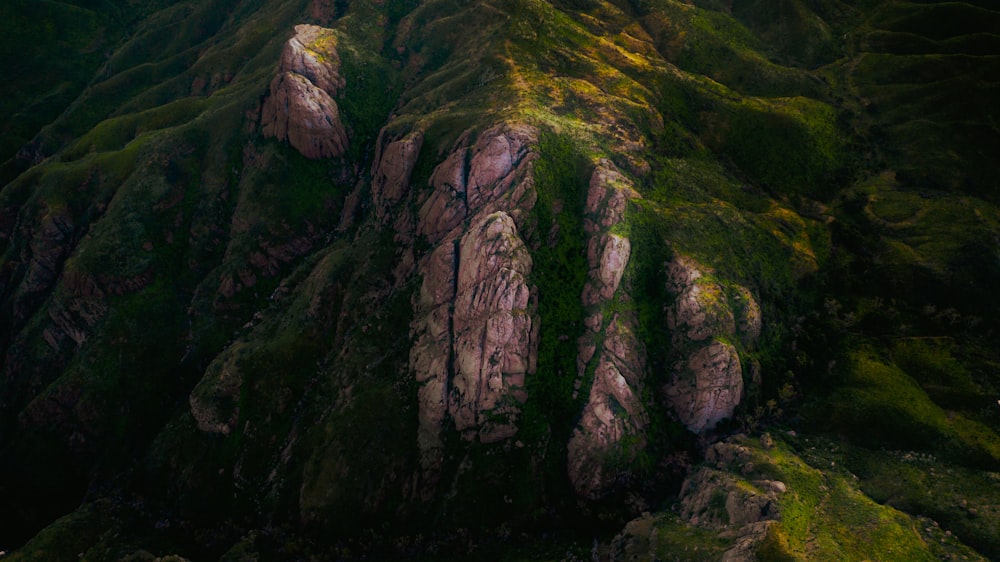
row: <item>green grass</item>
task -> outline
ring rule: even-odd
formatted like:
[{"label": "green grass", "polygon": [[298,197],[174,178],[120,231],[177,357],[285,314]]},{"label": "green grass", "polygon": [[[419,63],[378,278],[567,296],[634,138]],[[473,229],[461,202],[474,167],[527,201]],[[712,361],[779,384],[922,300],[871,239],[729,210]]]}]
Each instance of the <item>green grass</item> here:
[{"label": "green grass", "polygon": [[[4,115],[0,145],[0,161],[7,161],[44,126],[57,117],[81,92],[104,60],[104,51],[114,48],[124,36],[124,25],[133,6],[123,9],[116,6],[66,2],[13,0],[0,6],[0,67],[5,68],[7,85],[1,89],[0,114]],[[13,175],[0,175],[0,186],[12,180]]]},{"label": "green grass", "polygon": [[954,341],[949,338],[914,338],[897,340],[892,350],[893,361],[903,370],[913,377],[936,403],[946,408],[974,413],[987,402],[984,391],[971,377],[965,364],[955,357],[956,346]]},{"label": "green grass", "polygon": [[856,448],[849,449],[846,462],[860,476],[860,488],[877,501],[912,514],[926,516],[984,555],[995,559],[1000,550],[997,540],[997,532],[1000,527],[1000,511],[996,508],[1000,477],[997,473],[970,469],[952,464],[946,456],[938,456],[909,451],[891,451]]},{"label": "green grass", "polygon": [[[536,206],[537,230],[541,245],[534,253],[531,281],[539,290],[539,353],[536,374],[527,379],[528,396],[532,397],[527,406],[526,419],[535,424],[554,424],[557,434],[568,437],[572,421],[582,405],[581,400],[572,400],[573,384],[577,377],[576,358],[576,341],[580,334],[585,313],[580,298],[588,269],[582,219],[582,209],[585,201],[586,171],[584,161],[569,138],[544,132],[539,141],[539,159],[535,163],[535,185],[539,196]],[[553,226],[559,230],[553,246],[548,243],[548,234]],[[590,390],[588,384],[579,392],[584,399]],[[532,417],[532,411],[542,418],[537,420]]]},{"label": "green grass", "polygon": [[835,122],[836,114],[832,107],[808,98],[798,97],[772,100],[767,103],[741,103],[722,108],[719,113],[720,122],[708,124],[707,142],[757,184],[768,187],[773,193],[790,194],[800,193],[816,199],[829,199],[842,176],[843,135],[838,130]]},{"label": "green grass", "polygon": [[975,466],[1000,467],[1000,437],[984,425],[955,412],[946,411],[932,401],[917,382],[897,366],[879,359],[869,352],[859,352],[852,357],[847,373],[846,384],[826,400],[828,416],[826,423],[833,430],[846,432],[860,443],[875,445],[881,444],[949,454],[957,460]]},{"label": "green grass", "polygon": [[617,552],[635,560],[650,560],[654,559],[675,562],[694,562],[719,559],[726,550],[732,546],[732,541],[718,536],[716,533],[690,525],[672,513],[666,512],[634,520],[627,525],[622,533],[627,539],[625,553]]},{"label": "green grass", "polygon": [[916,520],[890,507],[878,504],[861,492],[850,475],[832,464],[824,466],[807,463],[786,444],[778,440],[775,449],[764,450],[748,440],[740,443],[751,446],[753,470],[745,478],[767,478],[784,482],[788,491],[778,497],[780,523],[772,530],[762,546],[764,555],[773,560],[937,560],[937,547],[924,538]]},{"label": "green grass", "polygon": [[[352,137],[344,162],[309,162],[286,145],[258,138],[252,120],[293,24],[301,22],[308,2],[208,1],[142,8],[116,3],[10,2],[0,9],[10,23],[3,45],[37,44],[33,57],[8,57],[18,90],[2,107],[15,108],[0,160],[51,121],[41,138],[43,151],[57,156],[4,187],[0,199],[4,288],[21,283],[38,220],[46,216],[72,217],[75,247],[62,275],[101,275],[104,285],[153,276],[106,300],[108,311],[81,348],[51,351],[43,336],[52,310],[78,302],[67,286],[45,287],[18,304],[31,313],[9,354],[32,380],[4,395],[25,403],[54,381],[46,398],[88,384],[68,418],[111,412],[87,422],[109,447],[107,470],[128,466],[133,452],[148,450],[145,492],[196,531],[225,528],[227,512],[246,518],[233,525],[314,523],[321,533],[370,533],[372,542],[393,534],[386,521],[412,521],[415,531],[477,520],[482,505],[497,506],[486,525],[512,517],[527,530],[577,508],[565,479],[565,444],[587,395],[587,384],[572,398],[587,263],[581,209],[595,154],[612,158],[644,194],[615,231],[630,238],[634,252],[626,275],[635,299],[610,308],[637,313],[650,369],[647,402],[655,405],[669,363],[662,265],[677,253],[696,257],[726,291],[739,284],[752,290],[764,309],[764,337],[740,356],[761,362],[765,388],[823,378],[828,393],[798,409],[804,417],[866,446],[851,457],[862,481],[787,446],[754,453],[758,472],[789,483],[781,523],[766,539],[760,556],[770,559],[925,559],[963,551],[889,506],[934,517],[982,551],[996,557],[995,478],[1000,451],[992,400],[995,353],[987,340],[997,299],[986,280],[996,278],[996,176],[988,148],[995,145],[996,10],[989,4],[874,2],[741,2],[642,2],[617,7],[603,2],[351,2],[335,21],[347,87],[338,102]],[[464,131],[515,118],[544,128],[534,172],[539,198],[530,229],[541,326],[538,372],[530,378],[517,451],[469,444],[452,435],[439,501],[405,510],[417,465],[415,383],[406,376],[413,283],[389,286],[399,256],[390,232],[372,232],[362,219],[351,247],[333,231],[345,195],[366,173],[377,131],[426,130],[415,186],[422,187],[435,163]],[[212,364],[236,356],[242,380],[239,423],[230,437],[201,435],[185,412],[187,392]],[[726,548],[725,542],[667,516],[656,517],[661,557],[694,558]],[[697,447],[663,411],[651,413],[650,448],[631,464],[638,479],[656,472],[662,455]],[[827,297],[844,303],[836,317],[812,327],[836,348],[816,351],[805,345],[801,319]],[[84,509],[37,538],[45,549],[59,532],[96,540]],[[229,300],[218,294],[224,278],[257,276]],[[558,559],[564,552],[498,553],[497,558]],[[284,255],[274,267],[251,266],[270,250]],[[175,420],[147,450],[152,433],[172,414]],[[86,551],[85,541],[67,538],[66,553]],[[591,544],[566,547],[585,559]],[[954,506],[966,498],[981,515]],[[218,558],[228,535],[208,550]],[[844,191],[856,176],[874,178]]]},{"label": "green grass", "polygon": [[342,94],[337,100],[344,123],[352,133],[347,158],[356,161],[372,150],[376,136],[383,125],[388,121],[390,113],[397,101],[401,90],[399,77],[386,60],[363,50],[363,46],[341,48],[338,53],[341,59],[341,74],[346,80],[346,85]]}]

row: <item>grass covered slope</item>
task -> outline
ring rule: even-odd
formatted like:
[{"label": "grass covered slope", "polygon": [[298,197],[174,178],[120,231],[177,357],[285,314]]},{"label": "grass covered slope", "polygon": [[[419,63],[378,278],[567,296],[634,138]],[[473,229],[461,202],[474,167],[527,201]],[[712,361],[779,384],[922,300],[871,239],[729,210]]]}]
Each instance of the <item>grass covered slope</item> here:
[{"label": "grass covered slope", "polygon": [[[466,556],[477,550],[502,559],[546,559],[570,553],[715,559],[739,545],[771,559],[926,559],[997,554],[1000,451],[995,313],[1000,227],[991,157],[1000,144],[993,120],[997,9],[987,3],[679,1],[191,1],[166,6],[17,4],[4,8],[64,39],[57,46],[82,55],[44,112],[14,96],[15,114],[2,136],[11,157],[28,139],[36,165],[10,160],[0,197],[0,493],[5,506],[0,548],[18,547],[21,559],[82,553],[94,561],[176,554],[198,559]],[[517,234],[529,250],[538,348],[515,438],[501,444],[465,440],[446,416],[438,480],[427,478],[420,442],[424,414],[413,374],[414,318],[429,258],[446,242],[412,233],[439,165],[477,143],[497,123],[539,132],[526,151],[535,195]],[[712,336],[737,354],[746,391],[735,416],[706,437],[686,431],[663,392],[687,343],[674,337],[664,317],[676,301],[665,282],[665,264],[684,258],[698,263],[721,299],[756,298],[762,321],[757,338],[735,330]],[[599,502],[581,501],[568,482],[568,446],[596,378],[594,367],[578,367],[578,342],[596,308],[609,318],[635,318],[632,350],[642,357],[641,432],[626,436],[605,460],[615,476],[613,491]],[[293,26],[304,21],[331,27],[346,84],[336,100],[350,140],[347,152],[337,159],[312,160],[259,132],[260,109]],[[608,233],[631,242],[620,293],[589,308],[580,298],[589,279],[587,185],[599,166],[614,167],[635,192]],[[751,542],[731,529],[746,511],[727,506],[729,489],[768,498],[775,480],[788,489],[772,498],[778,516]],[[390,142],[420,137],[397,201],[375,191]],[[780,437],[774,447],[736,436],[750,463],[716,462],[712,442],[728,433],[769,428]],[[705,513],[689,511],[698,477],[708,471]],[[26,72],[25,90],[45,95],[49,74]],[[54,73],[64,65],[46,44],[32,53]]]}]

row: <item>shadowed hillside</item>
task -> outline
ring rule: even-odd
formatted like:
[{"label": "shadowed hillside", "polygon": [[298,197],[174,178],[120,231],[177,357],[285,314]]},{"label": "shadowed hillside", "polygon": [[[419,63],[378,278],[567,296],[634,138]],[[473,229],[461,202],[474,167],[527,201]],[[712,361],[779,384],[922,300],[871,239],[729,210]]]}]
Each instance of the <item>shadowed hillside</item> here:
[{"label": "shadowed hillside", "polygon": [[189,1],[174,3],[16,1],[0,9],[5,69],[0,220],[0,545],[11,559],[164,560],[490,559],[505,560],[920,560],[1000,558],[1000,356],[995,348],[1000,272],[1000,212],[992,160],[1000,147],[996,103],[1000,56],[1000,10],[990,2],[815,1],[369,0]]}]

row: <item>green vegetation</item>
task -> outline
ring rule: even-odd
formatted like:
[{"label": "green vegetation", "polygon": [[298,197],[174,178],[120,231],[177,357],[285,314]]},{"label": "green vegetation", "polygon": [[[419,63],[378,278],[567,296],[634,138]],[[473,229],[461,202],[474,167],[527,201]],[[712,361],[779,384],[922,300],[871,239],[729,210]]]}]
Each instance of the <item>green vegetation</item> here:
[{"label": "green vegetation", "polygon": [[[576,341],[581,334],[585,314],[580,299],[588,269],[581,211],[585,202],[586,170],[583,159],[570,140],[547,133],[539,140],[539,154],[543,156],[535,163],[535,184],[539,195],[536,211],[538,236],[542,245],[534,254],[531,281],[538,287],[540,332],[537,375],[528,379],[528,393],[539,402],[530,406],[542,419],[534,422],[551,426],[557,435],[568,436],[572,428],[570,424],[582,406],[583,399],[572,400],[573,384],[577,378]],[[589,390],[589,380],[579,393],[585,398]]]},{"label": "green vegetation", "polygon": [[947,530],[964,543],[990,558],[996,558],[998,551],[994,538],[1000,525],[1000,513],[993,499],[999,476],[997,472],[989,472],[967,468],[953,463],[945,456],[902,450],[873,450],[857,448],[851,450],[846,461],[860,479],[860,488],[875,500],[903,511],[925,516],[935,523],[929,523],[939,534]]},{"label": "green vegetation", "polygon": [[752,471],[744,474],[748,481],[761,478],[782,481],[788,490],[777,497],[780,523],[770,529],[759,554],[763,559],[780,560],[865,560],[873,556],[887,560],[934,560],[972,554],[969,548],[949,537],[939,528],[925,528],[927,522],[873,501],[860,490],[855,475],[845,469],[836,446],[827,441],[805,439],[788,443],[776,439],[775,448],[765,449],[748,440],[739,440],[738,444],[752,448]]},{"label": "green vegetation", "polygon": [[846,384],[827,400],[830,409],[827,423],[833,428],[848,432],[862,444],[892,444],[897,446],[947,453],[953,458],[979,466],[996,468],[1000,462],[1000,437],[984,425],[954,412],[946,412],[929,398],[924,390],[909,376],[897,367],[862,352],[852,358],[848,371]]},{"label": "green vegetation", "polygon": [[[11,0],[0,6],[0,67],[7,71],[0,108],[0,364],[0,520],[17,558],[145,559],[177,553],[192,559],[399,557],[574,560],[620,548],[667,560],[716,558],[735,544],[703,521],[694,526],[669,508],[708,443],[734,429],[782,431],[773,449],[741,436],[752,462],[721,467],[741,491],[766,494],[761,480],[781,480],[789,490],[775,499],[781,515],[756,545],[760,560],[946,559],[980,555],[1000,559],[1000,394],[996,281],[1000,279],[1000,186],[996,173],[1000,11],[991,1],[681,0],[495,0],[57,1]],[[529,124],[540,132],[532,163],[537,201],[517,222],[532,255],[539,349],[514,440],[488,444],[467,440],[444,420],[445,458],[438,475],[422,466],[410,327],[428,242],[414,233],[433,169],[457,146],[499,123]],[[567,443],[587,399],[592,371],[576,390],[578,343],[586,313],[579,299],[589,272],[583,211],[592,168],[602,157],[612,161],[640,192],[612,231],[632,243],[621,297],[603,311],[635,313],[645,356],[646,439],[617,435],[618,496],[593,504],[575,497],[566,478]],[[677,256],[693,257],[730,300],[745,286],[762,307],[762,335],[755,343],[734,338],[746,376],[746,398],[718,435],[694,436],[680,425],[662,393],[675,355],[666,319],[665,263]],[[318,22],[333,28],[346,86],[337,101],[351,144],[342,159],[317,161],[259,133],[260,106],[294,24]],[[425,140],[407,190],[389,222],[372,220],[369,182],[376,139],[422,130]],[[337,228],[348,201],[357,219],[345,233]],[[710,507],[723,513],[729,496],[719,488]],[[613,399],[608,417],[626,415]]]}]

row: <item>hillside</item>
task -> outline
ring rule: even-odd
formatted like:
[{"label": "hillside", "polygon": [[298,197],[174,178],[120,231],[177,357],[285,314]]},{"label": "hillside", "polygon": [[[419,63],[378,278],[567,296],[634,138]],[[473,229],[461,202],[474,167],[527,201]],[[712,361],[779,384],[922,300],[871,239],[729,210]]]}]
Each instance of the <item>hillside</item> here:
[{"label": "hillside", "polygon": [[994,161],[1000,150],[1000,9],[990,1],[812,0],[188,0],[16,1],[0,6],[5,81],[0,146],[0,509],[0,547],[11,560],[453,560],[875,560],[1000,559],[1000,295],[1000,191]]}]

